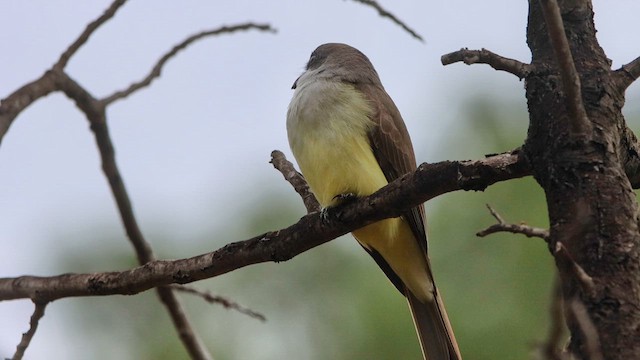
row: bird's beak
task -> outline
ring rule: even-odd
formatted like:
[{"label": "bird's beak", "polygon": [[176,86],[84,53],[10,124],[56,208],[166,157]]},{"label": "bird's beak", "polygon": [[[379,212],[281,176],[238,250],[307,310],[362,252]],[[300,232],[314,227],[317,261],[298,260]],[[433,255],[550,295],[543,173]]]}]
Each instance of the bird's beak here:
[{"label": "bird's beak", "polygon": [[294,82],[291,88],[292,89],[296,89],[297,87],[297,83],[300,78],[300,76],[301,78],[303,74],[304,76],[304,73],[300,75]]}]

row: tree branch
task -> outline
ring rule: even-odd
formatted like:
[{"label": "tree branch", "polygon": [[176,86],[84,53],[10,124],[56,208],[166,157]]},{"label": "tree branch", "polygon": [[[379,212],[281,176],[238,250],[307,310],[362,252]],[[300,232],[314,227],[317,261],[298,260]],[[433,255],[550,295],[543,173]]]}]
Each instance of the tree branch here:
[{"label": "tree branch", "polygon": [[30,319],[30,326],[29,330],[25,333],[24,332],[20,342],[17,346],[16,351],[13,356],[11,360],[19,360],[23,358],[25,352],[34,336],[38,326],[40,320],[44,315],[47,302],[42,302],[34,301],[34,311]]},{"label": "tree branch", "polygon": [[101,16],[89,24],[76,40],[67,48],[53,67],[54,70],[61,70],[65,68],[70,59],[82,45],[86,43],[90,36],[103,24],[114,16],[117,11],[127,0],[115,0]]},{"label": "tree branch", "polygon": [[529,226],[522,224],[512,224],[506,223],[500,215],[487,203],[487,207],[491,214],[499,223],[492,225],[487,228],[476,233],[476,236],[480,237],[484,237],[491,234],[499,232],[507,232],[524,235],[528,237],[536,237],[541,238],[548,242],[549,238],[549,234],[548,230]]},{"label": "tree branch", "polygon": [[166,62],[176,55],[179,51],[183,50],[191,44],[203,38],[222,34],[255,29],[262,31],[273,32],[277,31],[268,24],[262,24],[247,23],[231,26],[224,26],[217,29],[205,31],[192,35],[173,47],[170,51],[164,54],[158,61],[146,77],[140,81],[133,83],[126,89],[116,92],[106,97],[101,101],[106,105],[113,103],[114,101],[123,99],[130,95],[134,92],[150,85],[154,79],[158,78],[161,74],[162,69]]},{"label": "tree branch", "polygon": [[[115,160],[115,154],[106,121],[106,106],[118,99],[126,97],[138,89],[149,85],[153,79],[159,76],[163,65],[167,61],[179,51],[200,38],[217,34],[255,28],[262,30],[274,31],[267,25],[258,25],[250,23],[208,31],[193,35],[174,47],[169,53],[165,54],[142,82],[132,84],[130,88],[122,92],[118,92],[102,101],[98,100],[65,73],[64,69],[71,58],[99,27],[113,17],[126,0],[115,0],[101,16],[89,24],[76,40],[64,51],[53,67],[38,79],[20,88],[0,103],[0,142],[18,114],[38,99],[55,91],[62,91],[85,115],[89,121],[100,152],[103,171],[108,180],[127,234],[135,249],[140,265],[156,260],[151,248],[144,238],[138,226],[126,189]],[[178,299],[169,287],[158,287],[157,291],[160,299],[167,309],[175,327],[191,358],[207,360],[212,358],[192,328]]]},{"label": "tree branch", "polygon": [[292,163],[288,161],[282,152],[278,150],[274,150],[271,154],[272,159],[270,161],[277,170],[281,172],[285,179],[292,185],[294,189],[301,197],[308,213],[320,211],[321,206],[315,196],[311,191],[307,183],[302,174],[295,169]]},{"label": "tree branch", "polygon": [[564,350],[567,339],[564,322],[562,286],[558,274],[555,275],[552,296],[550,307],[550,319],[551,325],[547,341],[540,347],[545,360],[570,360],[571,358]]},{"label": "tree branch", "polygon": [[576,262],[567,249],[562,243],[557,241],[553,253],[557,261],[559,269],[561,267],[568,269],[568,273],[572,274],[574,279],[588,296],[595,297],[597,290],[596,284],[591,276]]},{"label": "tree branch", "polygon": [[56,78],[57,85],[76,105],[86,116],[93,131],[102,162],[102,169],[108,181],[128,237],[135,249],[138,260],[141,264],[154,260],[151,248],[144,238],[136,220],[128,194],[115,160],[115,153],[106,121],[105,105],[96,99],[76,82],[61,70]]},{"label": "tree branch", "polygon": [[[56,84],[76,105],[86,116],[89,121],[91,129],[94,133],[97,145],[100,153],[103,171],[107,179],[118,208],[120,216],[128,237],[135,250],[139,263],[143,264],[156,260],[150,245],[145,239],[139,227],[125,186],[116,163],[115,155],[106,120],[105,104],[99,101],[66,74],[62,71],[57,71]],[[167,309],[179,335],[192,359],[209,360],[211,356],[193,330],[179,301],[170,288],[160,287],[156,290],[160,299]]]},{"label": "tree branch", "polygon": [[54,73],[58,73],[64,69],[72,55],[84,44],[97,28],[114,16],[116,12],[127,0],[116,0],[110,6],[100,17],[89,24],[82,33],[65,51],[54,65],[51,71],[46,72],[40,78],[21,87],[0,103],[0,143],[13,121],[20,112],[37,100],[55,91],[59,90],[54,84],[53,77]]},{"label": "tree branch", "polygon": [[576,135],[580,135],[585,136],[591,133],[592,127],[587,115],[582,98],[581,83],[574,62],[566,35],[564,26],[559,7],[556,0],[540,0],[551,43],[554,49],[559,68],[565,94],[565,101],[571,123],[570,129]]},{"label": "tree branch", "polygon": [[628,178],[633,189],[637,189],[640,188],[640,145],[637,138],[632,130],[628,126],[624,126],[620,139],[621,144],[619,154],[621,158],[620,160],[624,167],[624,171]]},{"label": "tree branch", "polygon": [[584,341],[586,348],[587,360],[603,360],[605,359],[602,353],[599,335],[595,326],[589,315],[589,314],[584,304],[579,299],[573,299],[569,304],[569,312],[577,324],[585,340]]},{"label": "tree branch", "polygon": [[67,274],[50,277],[26,276],[0,279],[0,300],[27,298],[50,301],[65,297],[122,294],[131,295],[154,287],[178,283],[182,284],[213,277],[250,265],[270,261],[278,262],[288,260],[301,253],[360,227],[386,218],[399,216],[405,211],[441,194],[458,190],[481,190],[497,182],[529,175],[530,169],[525,159],[516,152],[492,156],[482,160],[470,161],[448,161],[432,164],[421,164],[417,170],[398,179],[371,195],[346,204],[327,218],[321,216],[319,212],[306,215],[297,223],[287,228],[259,235],[249,240],[231,243],[213,252],[186,259],[174,260],[156,260],[127,271],[86,274]]},{"label": "tree branch", "polygon": [[211,292],[199,290],[195,288],[183,285],[173,284],[170,287],[175,290],[189,294],[194,295],[201,298],[209,303],[214,304],[221,304],[224,308],[234,310],[258,320],[262,321],[266,321],[266,317],[262,314],[251,309],[242,306],[224,297],[217,295],[212,294]]},{"label": "tree branch", "polygon": [[158,295],[168,312],[179,337],[192,360],[212,360],[212,357],[202,340],[194,330],[190,322],[182,305],[174,292],[168,287],[161,286],[156,289]]},{"label": "tree branch", "polygon": [[[602,353],[609,360],[636,359],[640,353],[640,343],[635,338],[640,320],[639,275],[640,243],[637,199],[625,177],[621,162],[627,149],[621,149],[620,139],[626,126],[621,110],[626,100],[613,81],[609,59],[597,40],[592,0],[558,1],[562,8],[559,12],[555,2],[541,0],[528,2],[527,43],[531,51],[535,72],[529,75],[525,84],[530,123],[524,147],[527,158],[531,161],[535,179],[544,189],[549,211],[550,249],[561,277],[566,309],[565,315],[571,334],[568,350],[577,358],[586,360],[592,357],[577,320],[572,317],[568,304],[575,298],[582,301],[601,339]],[[569,73],[566,68],[577,68],[579,77]],[[577,114],[586,108],[589,118]],[[590,291],[595,282],[595,297]],[[626,163],[623,169],[629,173]],[[565,44],[568,37],[570,48]]]},{"label": "tree branch", "polygon": [[369,6],[373,8],[378,12],[380,16],[385,17],[389,19],[398,25],[416,39],[424,43],[424,39],[417,32],[412,29],[402,21],[396,17],[396,16],[385,9],[374,0],[352,0],[352,1],[361,3]]},{"label": "tree branch", "polygon": [[441,57],[441,62],[444,66],[459,62],[463,62],[468,65],[477,64],[489,64],[494,70],[505,71],[514,75],[521,79],[525,78],[531,72],[531,65],[529,64],[523,63],[517,60],[503,57],[486,49],[476,50],[470,50],[466,48],[459,49],[460,50],[446,54]]},{"label": "tree branch", "polygon": [[44,73],[41,77],[21,87],[6,98],[0,101],[0,143],[7,132],[13,121],[23,110],[39,99],[57,90],[54,83],[52,73],[49,71]]},{"label": "tree branch", "polygon": [[620,91],[624,91],[636,80],[640,77],[640,57],[638,57],[629,63],[624,65],[619,69],[614,72],[614,77],[616,78],[616,82]]}]

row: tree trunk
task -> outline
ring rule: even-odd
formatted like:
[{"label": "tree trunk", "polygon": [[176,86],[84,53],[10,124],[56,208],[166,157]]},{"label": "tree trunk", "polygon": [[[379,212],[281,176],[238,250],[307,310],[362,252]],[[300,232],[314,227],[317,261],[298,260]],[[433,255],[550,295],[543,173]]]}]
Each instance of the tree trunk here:
[{"label": "tree trunk", "polygon": [[638,207],[633,189],[625,170],[625,164],[629,151],[625,136],[627,129],[621,110],[624,104],[624,88],[616,83],[611,63],[597,42],[591,2],[586,0],[566,0],[559,3],[568,41],[582,85],[582,99],[592,128],[591,132],[582,137],[572,131],[556,59],[550,41],[539,0],[530,0],[527,34],[527,41],[532,53],[532,70],[526,77],[526,92],[530,117],[528,136],[523,150],[533,169],[535,178],[545,191],[550,219],[550,247],[560,273],[565,306],[565,317],[571,333],[570,351],[579,359],[640,359],[640,292]]}]

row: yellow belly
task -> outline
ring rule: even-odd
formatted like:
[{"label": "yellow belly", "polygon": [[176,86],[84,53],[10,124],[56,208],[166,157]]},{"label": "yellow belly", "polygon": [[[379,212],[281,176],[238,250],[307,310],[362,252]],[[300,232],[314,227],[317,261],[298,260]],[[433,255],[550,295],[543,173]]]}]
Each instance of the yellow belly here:
[{"label": "yellow belly", "polygon": [[[300,104],[292,105],[289,110],[287,123],[290,145],[300,168],[311,189],[323,207],[335,205],[335,195],[351,193],[361,196],[370,195],[388,183],[374,155],[368,140],[367,132],[372,124],[369,118],[370,110],[369,105],[360,94],[348,85],[343,88],[331,88],[333,94],[340,94],[334,98],[325,99],[323,104],[309,103],[318,99],[313,96],[319,96],[316,92],[328,90],[321,87],[317,89],[307,89],[307,94],[293,94],[300,97]],[[427,270],[426,260],[420,247],[408,225],[402,218],[390,218],[353,231],[354,237],[364,246],[381,254],[393,270],[419,299],[426,300],[431,299],[433,289]]]}]

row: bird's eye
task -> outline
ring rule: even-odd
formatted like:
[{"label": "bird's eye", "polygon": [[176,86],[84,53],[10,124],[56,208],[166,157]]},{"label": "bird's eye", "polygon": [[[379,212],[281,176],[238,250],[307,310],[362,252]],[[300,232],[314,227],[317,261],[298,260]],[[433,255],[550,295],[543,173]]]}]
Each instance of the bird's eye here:
[{"label": "bird's eye", "polygon": [[315,63],[317,58],[317,57],[315,53],[313,53],[310,57],[306,67],[308,71]]},{"label": "bird's eye", "polygon": [[311,54],[307,64],[306,70],[312,70],[317,68],[321,66],[324,62],[326,59],[326,54],[322,51],[317,50],[319,49],[315,49]]}]

